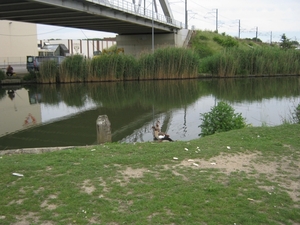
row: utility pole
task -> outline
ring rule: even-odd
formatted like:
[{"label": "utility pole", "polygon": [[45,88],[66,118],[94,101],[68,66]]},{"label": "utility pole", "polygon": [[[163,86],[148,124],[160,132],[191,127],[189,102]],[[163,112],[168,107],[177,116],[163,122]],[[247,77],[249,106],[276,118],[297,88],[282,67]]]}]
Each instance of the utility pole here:
[{"label": "utility pole", "polygon": [[258,27],[256,27],[256,41],[257,43],[258,35]]},{"label": "utility pole", "polygon": [[272,32],[271,30],[270,37],[270,44],[272,44]]},{"label": "utility pole", "polygon": [[240,40],[240,20],[239,20],[238,33],[238,37]]},{"label": "utility pole", "polygon": [[218,9],[216,9],[216,33],[218,33]]},{"label": "utility pole", "polygon": [[185,29],[188,29],[188,17],[187,4],[187,0],[185,0]]}]

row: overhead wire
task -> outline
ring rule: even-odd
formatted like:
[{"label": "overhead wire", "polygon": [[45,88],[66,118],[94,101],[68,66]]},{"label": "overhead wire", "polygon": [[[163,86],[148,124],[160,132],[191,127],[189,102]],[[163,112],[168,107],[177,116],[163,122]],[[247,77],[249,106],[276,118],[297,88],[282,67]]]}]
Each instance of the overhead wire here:
[{"label": "overhead wire", "polygon": [[0,36],[11,36],[18,37],[33,36],[42,35],[51,33],[56,32],[67,28],[65,27],[61,28],[60,28],[56,30],[42,33],[28,34],[17,35],[15,34],[11,35],[13,34],[1,34],[0,32]]}]

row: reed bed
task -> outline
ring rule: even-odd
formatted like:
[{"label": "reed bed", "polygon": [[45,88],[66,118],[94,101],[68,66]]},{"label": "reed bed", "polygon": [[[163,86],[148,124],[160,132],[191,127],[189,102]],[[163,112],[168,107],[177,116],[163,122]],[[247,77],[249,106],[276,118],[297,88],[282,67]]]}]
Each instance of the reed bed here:
[{"label": "reed bed", "polygon": [[293,50],[284,50],[276,47],[272,48],[268,47],[269,48],[256,48],[248,50],[235,48],[228,48],[219,53],[207,58],[201,60],[201,72],[208,73],[221,77],[244,75],[300,75],[300,52]]},{"label": "reed bed", "polygon": [[193,78],[197,77],[198,73],[198,67],[199,59],[198,55],[191,50],[180,48],[169,47],[163,48],[157,50],[152,54],[143,55],[139,60],[139,65],[140,71],[139,78],[143,80],[146,79],[174,79]]},{"label": "reed bed", "polygon": [[41,64],[39,69],[39,73],[37,73],[36,79],[38,83],[56,83],[57,78],[58,74],[58,66],[56,61],[52,60],[48,61],[46,61]]},{"label": "reed bed", "polygon": [[89,73],[90,68],[89,68],[85,58],[81,55],[72,55],[74,56],[67,57],[62,63],[60,67],[59,74],[60,72],[59,78],[59,82],[63,83],[78,82],[84,82],[86,78]]},{"label": "reed bed", "polygon": [[136,59],[133,56],[121,54],[102,54],[102,55],[95,57],[91,60],[91,72],[88,78],[89,81],[115,81],[128,80],[137,79],[138,72]]}]

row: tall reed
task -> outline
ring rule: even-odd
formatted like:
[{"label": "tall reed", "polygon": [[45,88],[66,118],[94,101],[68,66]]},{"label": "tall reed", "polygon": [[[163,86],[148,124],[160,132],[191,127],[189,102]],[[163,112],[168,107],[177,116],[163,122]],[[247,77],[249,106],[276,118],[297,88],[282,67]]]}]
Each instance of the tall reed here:
[{"label": "tall reed", "polygon": [[227,48],[221,52],[205,59],[201,60],[200,72],[205,73],[210,73],[217,76],[221,77],[226,76],[249,75],[300,75],[300,52],[293,50],[284,50],[276,47],[272,48],[268,47],[269,48],[256,48],[247,50],[243,49],[233,48]]},{"label": "tall reed", "polygon": [[199,59],[198,55],[191,50],[187,49],[171,47],[161,48],[156,50],[153,54],[140,56],[142,57],[139,60],[140,76],[139,74],[140,79],[173,79],[192,78],[197,77],[198,73],[198,67]]},{"label": "tall reed", "polygon": [[58,73],[58,67],[57,62],[53,60],[49,60],[42,63],[41,64],[39,68],[39,72],[37,74],[36,78],[38,83],[56,83],[56,81]]},{"label": "tall reed", "polygon": [[59,81],[62,83],[77,82],[81,82],[85,81],[86,78],[89,73],[89,69],[88,65],[84,56],[80,55],[75,55],[68,57],[64,60],[60,66],[59,74]]},{"label": "tall reed", "polygon": [[108,81],[113,80],[117,77],[115,73],[116,71],[116,67],[115,69],[118,60],[118,56],[114,54],[112,55],[107,54],[103,54],[99,56],[93,58],[91,64],[92,72],[91,74],[93,78],[93,80],[100,81]]}]

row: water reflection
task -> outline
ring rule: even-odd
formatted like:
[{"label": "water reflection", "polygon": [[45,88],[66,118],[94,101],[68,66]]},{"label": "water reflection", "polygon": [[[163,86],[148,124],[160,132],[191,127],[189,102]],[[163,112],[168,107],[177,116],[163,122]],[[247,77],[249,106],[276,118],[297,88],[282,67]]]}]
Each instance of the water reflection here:
[{"label": "water reflection", "polygon": [[112,125],[112,140],[123,142],[140,142],[153,140],[151,127],[156,120],[161,120],[162,130],[170,134],[173,140],[189,140],[197,138],[200,132],[200,113],[208,112],[219,100],[227,101],[254,126],[259,126],[263,124],[271,126],[281,124],[282,120],[290,118],[291,112],[299,102],[300,90],[300,81],[298,77],[290,77],[288,78],[223,79],[201,80],[167,81],[123,82],[118,83],[112,82],[85,84],[46,85],[15,87],[1,87],[0,92],[0,149],[11,149],[18,148],[96,144],[96,120],[99,115],[107,115]]}]

